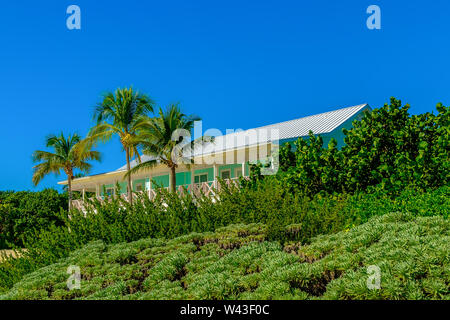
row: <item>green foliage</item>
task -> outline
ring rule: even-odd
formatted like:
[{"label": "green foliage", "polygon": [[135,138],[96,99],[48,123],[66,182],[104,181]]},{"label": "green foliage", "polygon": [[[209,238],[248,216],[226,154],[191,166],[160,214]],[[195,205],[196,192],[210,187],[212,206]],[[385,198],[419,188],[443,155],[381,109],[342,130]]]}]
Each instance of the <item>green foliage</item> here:
[{"label": "green foliage", "polygon": [[[314,136],[311,131],[307,140],[299,138],[295,143],[296,149],[294,155],[290,150],[290,145],[282,146],[280,154],[281,158],[282,168],[287,168],[287,174],[281,176],[281,181],[288,190],[307,195],[313,195],[324,191],[328,193],[343,192],[343,167],[342,154],[337,148],[337,143],[335,139],[331,140],[327,148],[323,148],[323,139],[319,136]],[[291,158],[295,158],[295,166],[289,167],[285,164],[292,162]]]},{"label": "green foliage", "polygon": [[[169,104],[164,112],[160,107],[158,116],[153,118],[149,118],[140,125],[138,134],[135,138],[134,142],[141,147],[143,154],[147,155],[152,159],[136,165],[127,175],[141,171],[144,169],[150,169],[160,163],[165,164],[171,171],[170,177],[171,181],[171,191],[175,193],[176,183],[176,169],[180,163],[191,163],[191,159],[184,158],[183,152],[186,151],[178,145],[183,141],[183,136],[179,133],[183,131],[191,132],[194,126],[195,121],[202,120],[197,116],[193,115],[189,116],[181,112],[181,110],[178,104]],[[200,143],[202,139],[197,139],[196,143]]]},{"label": "green foliage", "polygon": [[[411,214],[393,213],[371,219],[366,224],[335,234],[313,238],[311,244],[305,246],[297,242],[291,242],[283,246],[276,242],[268,242],[266,226],[262,224],[236,225],[220,228],[213,233],[192,233],[172,240],[158,239],[145,239],[134,242],[109,245],[101,241],[92,242],[55,263],[27,275],[0,299],[448,299],[450,278],[449,267],[450,222],[442,217],[415,217]],[[72,265],[79,266],[81,271],[81,289],[67,290],[67,268]],[[381,271],[381,289],[368,289],[368,266],[378,266]],[[293,230],[284,229],[286,234]]]},{"label": "green foliage", "polygon": [[406,186],[413,186],[422,190],[447,185],[449,181],[450,127],[450,108],[437,104],[438,115],[434,115],[430,113],[410,116],[408,112],[410,105],[401,106],[401,101],[391,98],[391,103],[366,115],[361,121],[354,123],[354,128],[346,132],[346,145],[343,149],[344,159],[344,164],[347,170],[346,179],[348,190],[364,190],[371,186],[376,186],[384,190],[395,191],[401,190]]},{"label": "green foliage", "polygon": [[449,181],[450,149],[450,108],[437,104],[438,115],[428,113],[410,116],[408,112],[409,105],[401,106],[401,101],[391,98],[391,103],[365,114],[361,121],[354,121],[352,130],[344,130],[346,145],[340,150],[336,149],[336,140],[331,140],[327,148],[323,148],[323,142],[320,136],[314,136],[311,131],[308,139],[300,139],[295,142],[296,149],[293,153],[290,146],[283,146],[280,151],[281,169],[285,171],[280,175],[280,179],[290,192],[296,192],[307,195],[314,195],[320,192],[355,192],[375,190],[386,191],[393,195],[399,194],[403,189],[408,188],[425,191],[447,185]]},{"label": "green foliage", "polygon": [[[449,168],[449,108],[438,104],[438,114],[408,115],[408,105],[402,107],[400,101],[392,99],[391,104],[367,114],[346,133],[346,146],[339,150],[334,139],[324,149],[322,137],[310,134],[308,139],[295,141],[295,152],[287,144],[280,149],[280,173],[276,176],[261,176],[262,163],[252,165],[250,180],[240,179],[241,188],[231,186],[221,189],[214,198],[205,196],[197,198],[186,192],[182,197],[161,189],[154,201],[142,194],[131,205],[121,199],[109,199],[105,204],[94,200],[85,212],[73,211],[68,218],[66,212],[52,209],[50,214],[54,219],[34,221],[25,217],[0,195],[0,245],[11,242],[22,245],[28,249],[18,258],[10,258],[0,264],[0,292],[5,291],[29,272],[56,262],[89,243],[93,253],[89,256],[91,269],[87,289],[67,293],[60,283],[49,292],[44,287],[32,292],[26,297],[77,298],[145,298],[149,299],[174,298],[255,298],[259,299],[284,298],[301,299],[319,297],[350,298],[443,298],[448,281],[443,283],[436,275],[442,275],[440,267],[449,268],[447,259],[438,266],[435,273],[423,274],[406,283],[404,275],[416,272],[400,264],[403,256],[413,261],[422,259],[415,252],[420,252],[440,261],[442,250],[449,249],[426,232],[443,231],[440,236],[448,241],[448,224],[444,220],[445,230],[433,227],[429,230],[424,226],[447,218],[450,207]],[[364,289],[361,282],[363,257],[351,260],[361,252],[383,260],[379,267],[392,276],[381,295]],[[403,252],[385,243],[378,249],[379,237],[409,240],[414,252]],[[253,234],[242,226],[230,228],[246,229],[238,231],[238,237],[226,235],[216,240],[223,227],[236,224],[249,224],[260,230]],[[394,220],[372,219],[367,225],[370,230],[358,227],[376,216],[383,216],[392,212],[403,212],[408,218],[408,222],[398,214]],[[108,248],[114,248],[115,265],[103,262]],[[98,137],[107,138],[113,133],[111,127],[104,123]],[[317,248],[313,256],[302,260],[307,254],[302,248]],[[148,257],[141,261],[137,254],[148,249]],[[413,242],[422,236],[429,241],[430,247],[421,242]],[[123,143],[137,142],[127,136],[120,136]],[[288,246],[295,255],[280,251],[281,246]],[[126,276],[108,273],[109,269],[125,272]],[[182,236],[174,240],[138,240],[143,238],[172,239]],[[133,249],[138,242],[150,248]],[[413,217],[434,217],[441,217],[409,221]],[[329,236],[316,236],[334,234],[343,230],[348,233]],[[273,271],[262,272],[266,265]],[[430,248],[438,248],[433,257]],[[134,242],[129,244],[111,245],[122,242]],[[405,229],[395,229],[400,223]],[[79,258],[86,252],[80,249]]]},{"label": "green foliage", "polygon": [[[8,288],[30,270],[53,263],[91,241],[101,240],[108,244],[135,241],[144,238],[173,238],[195,232],[213,231],[225,226],[238,223],[264,223],[267,227],[267,239],[285,243],[293,240],[307,244],[311,238],[320,234],[328,234],[351,228],[367,221],[370,217],[398,211],[409,213],[415,216],[429,216],[440,215],[447,218],[450,211],[450,187],[444,187],[428,193],[423,193],[407,190],[393,200],[388,194],[318,195],[311,199],[288,193],[281,187],[276,179],[266,178],[255,185],[255,188],[234,189],[223,188],[215,202],[209,196],[196,199],[187,194],[181,198],[163,189],[154,202],[143,196],[131,206],[125,201],[117,199],[103,205],[95,201],[87,212],[73,212],[70,219],[62,214],[60,218],[64,220],[64,226],[53,225],[46,230],[36,231],[25,244],[27,250],[20,259],[9,259],[7,263],[0,263],[0,291]],[[283,232],[288,227],[289,233]]]},{"label": "green foliage", "polygon": [[38,231],[48,229],[52,226],[59,226],[63,225],[63,220],[60,216],[60,210],[67,210],[67,194],[59,194],[55,189],[48,189],[38,192],[0,192],[0,249],[17,246],[22,247],[26,241]]},{"label": "green foliage", "polygon": [[[126,155],[127,171],[130,171],[130,161],[135,156],[140,159],[138,151],[138,147],[134,140],[138,132],[141,125],[147,121],[147,114],[153,111],[154,101],[146,95],[139,92],[131,88],[119,88],[112,92],[105,93],[101,102],[97,104],[94,114],[94,119],[98,122],[89,132],[88,137],[83,140],[81,144],[85,147],[90,147],[95,143],[108,141],[114,136],[118,136]],[[132,202],[132,193],[131,176],[127,176],[127,187],[130,191],[128,195],[129,202]]]}]

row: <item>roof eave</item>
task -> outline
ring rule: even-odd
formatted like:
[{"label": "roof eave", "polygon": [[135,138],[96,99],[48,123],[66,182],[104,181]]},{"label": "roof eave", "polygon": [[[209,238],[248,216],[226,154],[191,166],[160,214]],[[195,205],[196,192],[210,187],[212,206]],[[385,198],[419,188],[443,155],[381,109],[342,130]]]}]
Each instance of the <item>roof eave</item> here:
[{"label": "roof eave", "polygon": [[[92,180],[92,178],[97,178],[114,175],[117,174],[124,173],[127,171],[125,170],[119,170],[117,171],[113,171],[101,174],[93,175],[90,176],[77,178],[72,181],[76,182],[80,182]],[[68,180],[66,180],[58,182],[59,185],[66,185],[68,184]]]}]

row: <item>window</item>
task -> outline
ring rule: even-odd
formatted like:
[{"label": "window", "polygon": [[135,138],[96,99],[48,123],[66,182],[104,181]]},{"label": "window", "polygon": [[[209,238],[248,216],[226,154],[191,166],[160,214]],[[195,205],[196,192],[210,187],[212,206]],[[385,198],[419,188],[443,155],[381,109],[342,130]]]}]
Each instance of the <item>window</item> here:
[{"label": "window", "polygon": [[207,182],[208,180],[208,176],[205,172],[205,174],[201,174],[197,175],[194,176],[194,183],[200,183]]},{"label": "window", "polygon": [[242,172],[242,168],[236,168],[236,172],[235,170],[236,174],[236,177],[240,177],[243,176]]},{"label": "window", "polygon": [[142,183],[138,183],[137,185],[136,183],[136,189],[135,187],[136,191],[136,192],[140,192],[143,191],[143,185]]},{"label": "window", "polygon": [[114,188],[107,188],[106,191],[106,195],[109,196],[115,195],[114,194]]},{"label": "window", "polygon": [[230,179],[231,177],[231,170],[227,169],[228,170],[223,170],[221,173],[221,178],[225,180],[226,179]]}]

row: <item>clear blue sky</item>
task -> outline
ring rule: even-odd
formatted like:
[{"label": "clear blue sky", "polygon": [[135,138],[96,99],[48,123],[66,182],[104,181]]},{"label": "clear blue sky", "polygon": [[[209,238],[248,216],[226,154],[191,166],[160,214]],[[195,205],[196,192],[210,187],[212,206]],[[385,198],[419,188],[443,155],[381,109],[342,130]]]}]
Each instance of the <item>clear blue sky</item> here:
[{"label": "clear blue sky", "polygon": [[[34,150],[44,148],[44,139],[49,133],[76,132],[85,135],[92,124],[93,107],[104,91],[131,85],[147,93],[163,106],[170,102],[180,101],[186,113],[194,113],[202,116],[204,128],[250,128],[365,102],[376,108],[395,96],[412,105],[411,113],[434,111],[437,101],[449,105],[450,0],[416,1],[373,0],[339,1],[274,1],[223,1],[209,0],[153,1],[131,0],[124,1],[60,0],[55,1],[2,1],[0,7],[0,93],[1,125],[0,190],[33,190],[56,186],[56,182],[64,178],[47,177],[36,189],[31,184],[32,166],[31,155]],[[93,174],[113,170],[124,164],[124,156],[117,140],[101,147],[104,157],[102,164],[95,164]],[[72,4],[81,6],[82,30],[66,29],[66,8]],[[381,7],[381,30],[369,30],[366,26],[366,7],[375,3]]]}]

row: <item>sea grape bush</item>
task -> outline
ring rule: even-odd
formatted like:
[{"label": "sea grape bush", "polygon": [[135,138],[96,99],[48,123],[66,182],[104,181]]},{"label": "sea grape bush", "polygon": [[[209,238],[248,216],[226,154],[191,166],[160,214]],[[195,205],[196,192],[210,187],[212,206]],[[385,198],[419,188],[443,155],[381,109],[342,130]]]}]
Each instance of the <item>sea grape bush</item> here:
[{"label": "sea grape bush", "polygon": [[[278,242],[268,241],[268,227],[262,224],[237,224],[218,229],[214,232],[193,233],[170,240],[164,239],[142,239],[132,243],[109,244],[99,240],[91,243],[53,264],[27,275],[0,299],[449,299],[449,262],[450,222],[442,217],[415,217],[411,214],[392,213],[379,217],[374,217],[364,224],[350,230],[331,235],[323,235],[313,238],[309,245],[291,241],[282,245]],[[67,290],[67,268],[71,265],[78,265],[81,269],[81,289]],[[367,266],[377,265],[381,271],[380,289],[370,289],[367,285]],[[285,228],[285,234],[293,231],[289,228]]]},{"label": "sea grape bush", "polygon": [[279,179],[290,191],[310,195],[325,192],[329,193],[380,190],[396,195],[405,188],[412,188],[425,191],[449,184],[450,170],[450,108],[441,104],[437,104],[437,114],[427,113],[411,116],[408,111],[410,107],[407,103],[403,107],[400,100],[392,98],[390,103],[366,113],[360,121],[354,121],[352,130],[344,130],[345,144],[341,150],[337,149],[335,140],[331,140],[328,146],[324,147],[321,136],[314,136],[311,131],[308,139],[300,139],[295,142],[295,152],[290,145],[283,146],[280,151],[281,174]]},{"label": "sea grape bush", "polygon": [[48,229],[51,225],[61,226],[64,222],[60,217],[60,210],[67,210],[67,195],[58,193],[55,189],[47,189],[39,192],[29,192],[25,191],[19,192],[0,192],[0,249],[9,248],[15,246],[22,247],[25,241],[37,231]]},{"label": "sea grape bush", "polygon": [[397,191],[407,186],[413,186],[422,190],[426,190],[448,184],[450,175],[449,165],[450,155],[450,108],[437,104],[437,115],[428,113],[410,116],[408,112],[410,105],[401,106],[401,101],[392,98],[391,103],[366,115],[362,120],[354,123],[354,128],[346,132],[346,144],[343,149],[344,159],[344,165],[348,171],[346,176],[349,190],[363,190],[370,186],[379,185],[381,189]]}]

